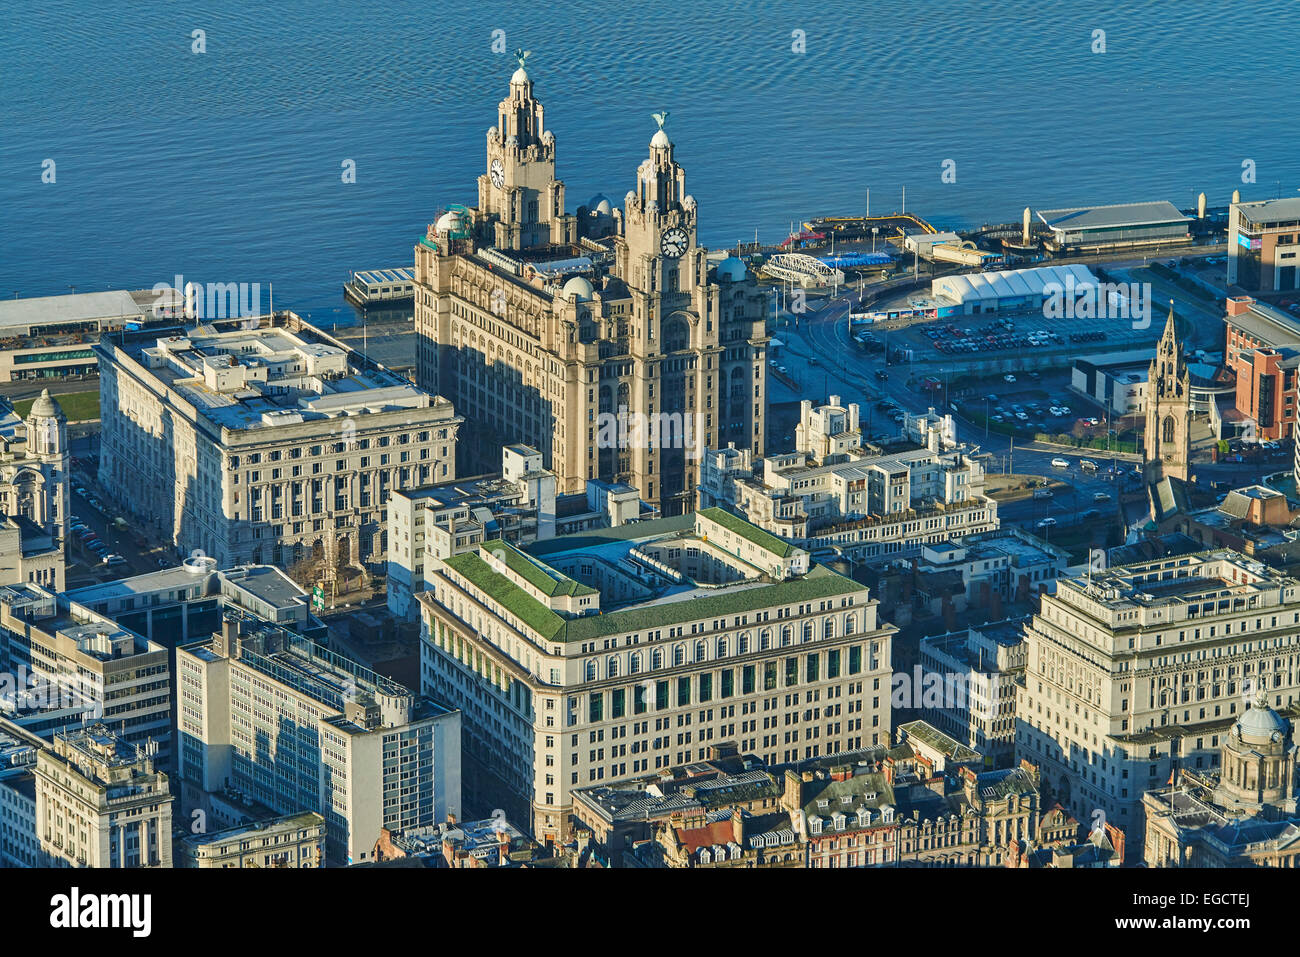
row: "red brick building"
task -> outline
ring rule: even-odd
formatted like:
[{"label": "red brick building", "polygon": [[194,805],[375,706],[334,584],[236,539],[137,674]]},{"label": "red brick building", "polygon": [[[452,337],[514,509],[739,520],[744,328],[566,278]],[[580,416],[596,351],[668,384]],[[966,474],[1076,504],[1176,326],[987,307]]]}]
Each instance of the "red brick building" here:
[{"label": "red brick building", "polygon": [[1273,440],[1291,436],[1296,418],[1296,369],[1300,362],[1300,322],[1280,310],[1257,302],[1249,297],[1232,297],[1227,300],[1225,364],[1236,376],[1235,406],[1239,412],[1254,423],[1257,438]]}]

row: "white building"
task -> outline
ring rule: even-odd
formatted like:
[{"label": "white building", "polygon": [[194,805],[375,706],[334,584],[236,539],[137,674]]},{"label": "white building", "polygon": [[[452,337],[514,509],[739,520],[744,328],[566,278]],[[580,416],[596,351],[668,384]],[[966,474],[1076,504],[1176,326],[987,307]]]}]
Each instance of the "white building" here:
[{"label": "white building", "polygon": [[197,549],[223,566],[272,563],[286,568],[308,557],[321,557],[332,570],[362,563],[380,571],[385,557],[384,510],[391,491],[455,478],[456,433],[461,422],[448,401],[429,394],[286,312],[271,316],[197,326],[186,335],[157,339],[129,335],[104,338],[95,348],[100,358],[103,428],[100,479],[105,488],[121,490],[119,505],[187,556]]},{"label": "white building", "polygon": [[[94,703],[94,716],[122,732],[128,745],[144,747],[157,743],[153,753],[160,767],[171,761],[171,677],[169,649],[62,595],[57,595],[37,585],[23,584],[0,588],[0,658],[8,674],[22,678],[25,685],[38,681],[51,689],[59,689],[60,701],[70,709],[64,714],[69,722],[79,719],[78,703],[86,699]],[[46,711],[42,719],[53,717]]]},{"label": "white building", "polygon": [[197,810],[218,819],[214,804],[229,790],[278,814],[315,810],[326,818],[326,863],[337,865],[369,861],[381,831],[426,826],[460,813],[460,715],[294,633],[262,624],[242,633],[245,623],[229,613],[212,638],[177,647],[179,760],[182,799],[187,813]]},{"label": "white building", "polygon": [[1024,668],[1026,657],[1022,620],[1011,620],[970,627],[962,631],[923,638],[920,643],[920,662],[925,681],[937,682],[943,693],[936,707],[923,699],[921,703],[926,721],[958,742],[984,755],[996,767],[1014,766],[1017,680]]},{"label": "white building", "polygon": [[1064,265],[941,276],[932,280],[931,295],[938,303],[938,317],[1017,311],[1021,312],[1041,310],[1046,299],[1069,288],[1079,295],[1090,287],[1096,287],[1099,281],[1091,271],[1079,264]]},{"label": "white building", "polygon": [[988,605],[994,593],[1004,602],[1024,601],[1032,594],[1051,589],[1068,566],[1068,552],[1018,528],[1010,527],[922,545],[917,562],[918,572],[923,576],[949,571],[958,571],[965,589],[966,602],[981,607]]},{"label": "white building", "polygon": [[864,443],[857,404],[841,405],[838,396],[831,396],[829,405],[814,408],[810,401],[803,400],[794,451],[755,461],[749,452],[732,448],[707,451],[701,462],[700,505],[733,507],[756,526],[810,549],[832,547],[859,559],[905,557],[916,553],[922,544],[998,528],[997,503],[984,494],[984,468],[975,448],[956,445],[952,417],[929,414],[904,417],[904,435],[889,448]]}]

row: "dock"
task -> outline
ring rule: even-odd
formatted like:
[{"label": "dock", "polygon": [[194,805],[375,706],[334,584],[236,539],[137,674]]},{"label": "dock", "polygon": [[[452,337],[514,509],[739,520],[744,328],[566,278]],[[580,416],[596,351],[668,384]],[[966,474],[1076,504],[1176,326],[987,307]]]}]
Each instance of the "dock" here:
[{"label": "dock", "polygon": [[414,280],[413,269],[408,267],[355,271],[343,288],[345,298],[354,305],[364,308],[376,304],[395,304],[414,299]]}]

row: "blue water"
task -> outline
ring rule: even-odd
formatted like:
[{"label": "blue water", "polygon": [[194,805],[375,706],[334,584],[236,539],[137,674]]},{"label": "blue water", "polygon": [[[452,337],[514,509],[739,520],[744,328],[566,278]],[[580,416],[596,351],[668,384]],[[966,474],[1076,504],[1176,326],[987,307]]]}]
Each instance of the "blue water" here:
[{"label": "blue water", "polygon": [[[571,211],[599,191],[620,203],[655,128],[650,112],[670,109],[669,129],[701,212],[702,239],[711,246],[782,237],[793,219],[861,211],[869,187],[873,213],[898,209],[905,184],[908,209],[945,225],[1015,221],[1024,206],[1167,199],[1187,208],[1202,189],[1212,205],[1226,204],[1234,187],[1250,198],[1295,194],[1300,182],[1297,32],[1300,10],[1294,0],[1138,2],[863,2],[574,2],[192,3],[97,4],[67,1],[7,7],[0,43],[0,100],[6,107],[0,138],[0,297],[143,287],[175,279],[273,284],[275,303],[323,319],[342,310],[340,286],[351,269],[410,263],[412,245],[442,204],[476,201],[475,177],[483,170],[484,136],[516,64],[491,49],[493,29],[534,52],[528,67],[556,138]],[[206,30],[206,54],[191,54],[193,29]],[[1241,183],[1241,163],[1254,159],[1258,183]],[[345,158],[357,163],[356,185],[340,182]],[[57,183],[41,183],[41,163],[55,159]],[[957,182],[939,179],[944,159],[956,161]],[[806,32],[807,53],[791,52],[795,29]],[[1107,53],[1090,50],[1095,29],[1105,30]]]}]

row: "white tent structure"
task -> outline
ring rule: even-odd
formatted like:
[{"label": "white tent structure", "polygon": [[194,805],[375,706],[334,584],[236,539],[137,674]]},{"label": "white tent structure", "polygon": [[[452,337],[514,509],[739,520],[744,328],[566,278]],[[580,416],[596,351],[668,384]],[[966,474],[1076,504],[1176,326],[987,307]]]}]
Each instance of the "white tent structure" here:
[{"label": "white tent structure", "polygon": [[1089,269],[1079,264],[1070,264],[1005,271],[975,273],[937,278],[932,281],[932,295],[943,306],[958,306],[953,312],[967,315],[1000,311],[1041,307],[1045,296],[1065,289],[1095,286],[1099,281]]}]

